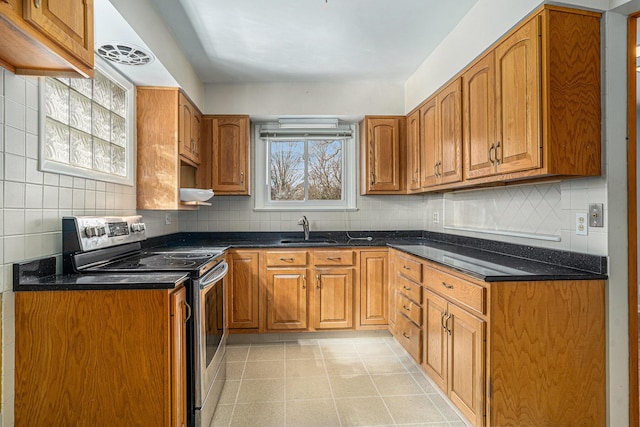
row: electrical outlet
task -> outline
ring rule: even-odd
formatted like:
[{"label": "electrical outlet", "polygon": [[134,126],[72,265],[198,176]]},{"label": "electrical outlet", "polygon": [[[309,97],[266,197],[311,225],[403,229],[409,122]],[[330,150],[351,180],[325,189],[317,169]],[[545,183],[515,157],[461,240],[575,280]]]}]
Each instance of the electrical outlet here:
[{"label": "electrical outlet", "polygon": [[434,211],[432,214],[432,222],[435,223],[439,223],[439,213],[438,211]]},{"label": "electrical outlet", "polygon": [[588,217],[587,213],[576,213],[576,235],[587,235],[588,233],[588,222],[587,217]]},{"label": "electrical outlet", "polygon": [[166,213],[165,216],[165,223],[166,225],[170,225],[172,222],[172,218],[170,213]]}]

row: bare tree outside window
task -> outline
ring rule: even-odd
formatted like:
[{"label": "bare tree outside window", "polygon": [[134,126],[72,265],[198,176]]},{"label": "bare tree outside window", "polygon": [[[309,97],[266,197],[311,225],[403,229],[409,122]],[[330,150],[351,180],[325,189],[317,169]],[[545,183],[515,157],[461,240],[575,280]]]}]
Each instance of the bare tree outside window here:
[{"label": "bare tree outside window", "polygon": [[323,140],[321,141],[309,141],[309,169],[308,173],[309,187],[309,192],[308,196],[309,200],[341,200],[342,196],[342,145],[341,141],[333,140]]},{"label": "bare tree outside window", "polygon": [[269,165],[270,177],[270,198],[274,201],[335,200],[342,200],[343,148],[343,140],[319,140],[283,141],[271,140],[270,145]]}]

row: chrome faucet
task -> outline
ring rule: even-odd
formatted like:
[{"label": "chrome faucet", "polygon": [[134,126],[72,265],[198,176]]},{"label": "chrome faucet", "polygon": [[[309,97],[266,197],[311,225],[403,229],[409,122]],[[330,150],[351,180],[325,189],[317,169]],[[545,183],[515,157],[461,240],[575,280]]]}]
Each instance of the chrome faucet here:
[{"label": "chrome faucet", "polygon": [[298,220],[297,225],[302,225],[304,233],[304,240],[309,240],[309,222],[306,217],[307,216],[303,216]]}]

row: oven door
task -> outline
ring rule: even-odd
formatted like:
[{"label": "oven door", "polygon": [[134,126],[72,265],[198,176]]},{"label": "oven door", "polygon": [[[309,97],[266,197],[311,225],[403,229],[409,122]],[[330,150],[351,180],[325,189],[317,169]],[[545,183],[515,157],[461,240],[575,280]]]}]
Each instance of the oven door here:
[{"label": "oven door", "polygon": [[228,270],[227,262],[222,261],[200,279],[194,281],[194,352],[195,410],[196,426],[209,425],[223,385],[226,373],[225,360],[225,345],[228,332],[225,324],[224,305],[224,279]]}]

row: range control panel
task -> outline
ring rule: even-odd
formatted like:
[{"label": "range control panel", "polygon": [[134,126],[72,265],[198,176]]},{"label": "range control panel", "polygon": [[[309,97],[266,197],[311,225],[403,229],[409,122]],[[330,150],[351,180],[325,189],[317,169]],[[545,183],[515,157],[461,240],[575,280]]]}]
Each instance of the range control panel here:
[{"label": "range control panel", "polygon": [[79,251],[83,252],[146,240],[146,226],[142,220],[142,216],[138,215],[133,216],[117,217],[93,217],[87,216],[63,217],[63,230],[64,238],[76,242],[79,246]]}]

